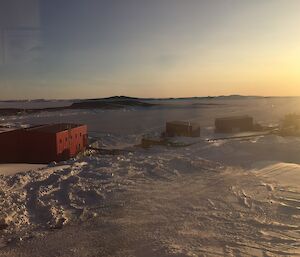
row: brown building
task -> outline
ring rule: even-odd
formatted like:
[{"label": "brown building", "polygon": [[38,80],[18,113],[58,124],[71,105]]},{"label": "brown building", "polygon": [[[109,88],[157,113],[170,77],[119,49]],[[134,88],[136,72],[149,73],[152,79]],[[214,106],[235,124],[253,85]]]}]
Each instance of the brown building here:
[{"label": "brown building", "polygon": [[200,137],[200,125],[196,123],[187,122],[183,121],[174,121],[170,122],[167,122],[166,125],[166,136],[172,137],[174,136],[193,137]]},{"label": "brown building", "polygon": [[246,115],[244,116],[234,116],[230,117],[218,118],[215,121],[215,132],[220,133],[230,133],[239,132],[252,131],[254,127],[254,122],[252,117]]},{"label": "brown building", "polygon": [[48,163],[54,161],[63,161],[75,156],[87,147],[87,125],[69,124],[52,124],[50,125],[41,125],[23,129],[19,129],[1,132],[0,135],[0,143],[1,147],[0,152],[0,163]]},{"label": "brown building", "polygon": [[280,130],[280,134],[284,136],[300,136],[300,115],[294,114],[290,114],[285,116],[281,123]]}]

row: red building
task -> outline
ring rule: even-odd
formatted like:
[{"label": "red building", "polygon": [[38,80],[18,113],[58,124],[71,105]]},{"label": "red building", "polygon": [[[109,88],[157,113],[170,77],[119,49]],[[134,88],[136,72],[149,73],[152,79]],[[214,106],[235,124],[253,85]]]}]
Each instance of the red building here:
[{"label": "red building", "polygon": [[24,129],[19,129],[2,132],[0,134],[0,163],[48,163],[52,161],[63,161],[75,156],[86,148],[88,143],[87,136],[87,125],[67,124],[52,124],[50,125],[44,125],[36,126]]}]

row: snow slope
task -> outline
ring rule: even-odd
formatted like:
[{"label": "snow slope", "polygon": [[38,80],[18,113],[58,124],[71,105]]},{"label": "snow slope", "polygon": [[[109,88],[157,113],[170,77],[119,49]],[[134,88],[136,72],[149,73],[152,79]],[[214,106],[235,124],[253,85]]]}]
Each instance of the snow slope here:
[{"label": "snow slope", "polygon": [[[72,244],[73,256],[84,256],[83,252],[91,254],[94,250],[99,254],[104,248],[109,254],[99,256],[200,256],[204,254],[208,256],[226,255],[241,256],[266,256],[299,255],[300,193],[299,188],[291,191],[289,187],[265,178],[268,171],[259,174],[248,172],[240,168],[234,168],[201,158],[197,153],[202,146],[196,145],[191,147],[178,149],[157,147],[150,150],[137,149],[131,153],[115,156],[102,156],[92,155],[36,171],[1,177],[1,215],[7,225],[2,231],[2,240],[4,244],[9,243],[0,256],[19,256],[16,252],[15,244],[28,252],[21,256],[47,256],[48,243],[55,245],[61,256],[70,256],[69,248],[64,245]],[[65,235],[66,241],[62,248],[54,238],[79,226],[83,233],[77,234],[76,245],[70,242],[69,234]],[[110,244],[98,246],[88,241],[90,225],[95,222],[99,228],[93,235],[110,241]],[[102,227],[105,219],[106,228],[110,227],[114,234],[103,234]],[[123,245],[113,239],[121,234],[125,236]],[[49,232],[58,229],[63,231],[51,236]],[[81,249],[84,242],[89,242],[84,251]]]},{"label": "snow slope", "polygon": [[297,189],[299,189],[300,185],[300,166],[299,164],[291,163],[285,163],[275,162],[275,163],[264,166],[266,167],[261,168],[257,168],[256,167],[255,172],[258,176],[273,182],[280,185],[290,187]]}]

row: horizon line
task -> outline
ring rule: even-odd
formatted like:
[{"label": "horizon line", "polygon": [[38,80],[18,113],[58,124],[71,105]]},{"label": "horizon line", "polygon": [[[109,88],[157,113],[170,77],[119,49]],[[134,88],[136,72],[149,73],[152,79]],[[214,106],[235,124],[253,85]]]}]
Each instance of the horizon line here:
[{"label": "horizon line", "polygon": [[64,101],[85,100],[97,100],[113,98],[132,98],[144,100],[163,100],[178,99],[182,99],[203,98],[211,98],[232,97],[239,97],[244,98],[248,97],[259,98],[296,98],[300,97],[300,95],[298,96],[285,95],[281,96],[256,95],[246,95],[234,94],[230,94],[228,95],[214,95],[200,96],[196,96],[168,97],[144,97],[132,96],[118,95],[114,95],[101,97],[97,97],[75,98],[30,98],[4,99],[0,99],[0,102],[17,102],[44,101]]}]

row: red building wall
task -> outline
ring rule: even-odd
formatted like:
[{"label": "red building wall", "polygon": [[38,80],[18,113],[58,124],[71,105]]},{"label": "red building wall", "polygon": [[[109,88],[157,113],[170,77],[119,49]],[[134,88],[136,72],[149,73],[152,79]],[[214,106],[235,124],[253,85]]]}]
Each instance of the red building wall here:
[{"label": "red building wall", "polygon": [[56,150],[57,158],[60,159],[70,158],[75,156],[80,152],[86,149],[87,145],[87,126],[83,125],[84,126],[77,127],[67,131],[63,131],[56,134]]},{"label": "red building wall", "polygon": [[8,162],[6,163],[15,162],[16,159],[20,159],[20,151],[18,150],[21,144],[21,142],[22,130],[13,130],[15,131],[11,131],[0,133],[0,161],[3,163]]},{"label": "red building wall", "polygon": [[80,152],[86,149],[88,143],[87,140],[87,125],[82,125],[65,131],[57,132],[47,132],[40,130],[30,130],[23,129],[0,133],[0,162],[5,163],[48,163],[52,161],[59,161],[66,160],[77,155]]},{"label": "red building wall", "polygon": [[20,162],[29,163],[48,163],[57,160],[56,149],[56,135],[54,134],[35,131],[28,131],[23,133],[22,140],[21,149],[20,147],[21,154],[21,158]]}]

